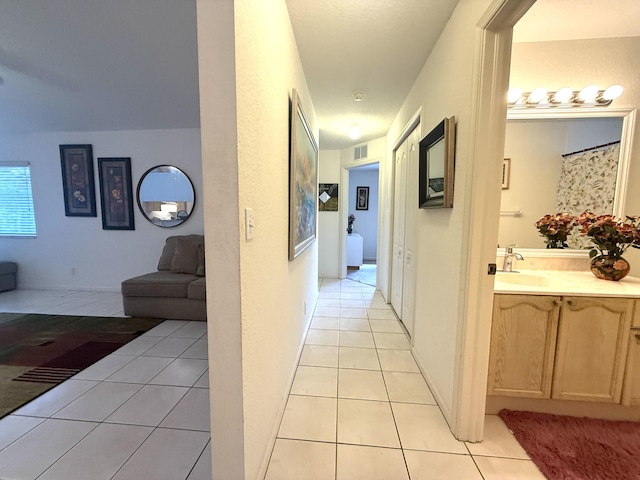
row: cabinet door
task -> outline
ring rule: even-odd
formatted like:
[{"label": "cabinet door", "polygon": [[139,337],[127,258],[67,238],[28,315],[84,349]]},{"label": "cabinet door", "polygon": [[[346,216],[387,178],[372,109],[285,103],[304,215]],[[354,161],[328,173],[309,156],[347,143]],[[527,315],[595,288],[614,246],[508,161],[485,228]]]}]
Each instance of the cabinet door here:
[{"label": "cabinet door", "polygon": [[560,301],[560,297],[543,296],[494,295],[494,301],[488,379],[488,395],[499,395],[538,398],[549,398],[550,396]]},{"label": "cabinet door", "polygon": [[624,382],[622,396],[622,404],[628,406],[640,406],[640,328],[631,330],[628,345],[628,349],[627,360],[625,370]]},{"label": "cabinet door", "polygon": [[561,309],[552,395],[553,399],[580,400],[614,403],[620,402],[629,331],[633,309],[633,299],[565,297]]}]

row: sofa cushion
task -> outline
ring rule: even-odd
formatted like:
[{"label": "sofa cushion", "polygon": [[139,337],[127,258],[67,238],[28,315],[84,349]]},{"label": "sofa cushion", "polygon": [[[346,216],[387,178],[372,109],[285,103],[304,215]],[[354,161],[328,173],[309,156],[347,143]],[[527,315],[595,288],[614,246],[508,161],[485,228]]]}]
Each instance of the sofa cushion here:
[{"label": "sofa cushion", "polygon": [[191,299],[206,300],[206,278],[200,277],[199,279],[194,281],[189,284],[188,289],[188,298]]},{"label": "sofa cushion", "polygon": [[189,274],[179,274],[167,272],[155,272],[128,279],[122,282],[121,289],[123,296],[141,296],[156,297],[185,298],[188,296],[188,286],[195,280],[204,278]]},{"label": "sofa cushion", "polygon": [[17,263],[13,262],[5,261],[0,261],[0,275],[11,274],[13,274],[17,272]]},{"label": "sofa cushion", "polygon": [[196,274],[199,264],[199,245],[196,243],[183,238],[178,238],[176,241],[174,254],[171,265],[171,273],[181,273]]},{"label": "sofa cushion", "polygon": [[157,270],[162,271],[171,271],[171,268],[175,251],[176,243],[178,238],[183,238],[193,242],[196,244],[203,244],[205,236],[201,235],[191,234],[193,235],[173,236],[167,238],[158,264]]},{"label": "sofa cushion", "polygon": [[204,244],[199,244],[198,247],[198,266],[196,270],[195,274],[199,276],[205,276],[205,263]]}]

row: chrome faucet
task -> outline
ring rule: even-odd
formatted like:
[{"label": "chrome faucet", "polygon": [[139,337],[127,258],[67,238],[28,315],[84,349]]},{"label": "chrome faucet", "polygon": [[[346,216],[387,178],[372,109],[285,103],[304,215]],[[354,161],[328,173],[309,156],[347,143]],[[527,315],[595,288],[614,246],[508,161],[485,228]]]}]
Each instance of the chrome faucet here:
[{"label": "chrome faucet", "polygon": [[513,252],[513,248],[517,246],[516,244],[511,244],[506,247],[505,250],[504,260],[502,272],[513,272],[513,264],[514,258],[521,260],[524,260],[524,257],[519,253]]}]

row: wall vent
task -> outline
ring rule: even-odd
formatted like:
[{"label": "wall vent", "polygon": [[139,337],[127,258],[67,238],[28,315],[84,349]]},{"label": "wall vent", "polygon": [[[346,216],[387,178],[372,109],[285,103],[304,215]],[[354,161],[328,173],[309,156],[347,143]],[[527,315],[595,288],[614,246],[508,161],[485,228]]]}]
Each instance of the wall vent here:
[{"label": "wall vent", "polygon": [[368,145],[361,145],[363,146],[355,147],[354,152],[354,160],[357,160],[367,158],[368,152],[367,153],[368,147],[367,149]]}]

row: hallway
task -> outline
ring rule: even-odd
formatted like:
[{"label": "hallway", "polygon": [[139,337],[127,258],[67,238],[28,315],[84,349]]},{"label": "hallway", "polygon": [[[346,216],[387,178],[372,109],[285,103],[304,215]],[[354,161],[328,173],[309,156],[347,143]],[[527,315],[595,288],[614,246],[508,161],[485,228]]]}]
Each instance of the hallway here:
[{"label": "hallway", "polygon": [[467,444],[454,438],[412,356],[408,339],[390,307],[373,287],[350,280],[322,279],[318,302],[303,350],[267,472],[266,480],[402,480],[481,480],[520,479],[535,480],[544,478],[497,416],[487,416],[485,441],[480,444]]}]

